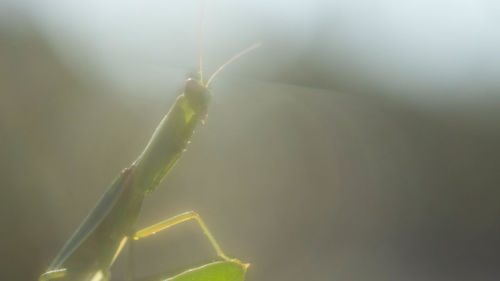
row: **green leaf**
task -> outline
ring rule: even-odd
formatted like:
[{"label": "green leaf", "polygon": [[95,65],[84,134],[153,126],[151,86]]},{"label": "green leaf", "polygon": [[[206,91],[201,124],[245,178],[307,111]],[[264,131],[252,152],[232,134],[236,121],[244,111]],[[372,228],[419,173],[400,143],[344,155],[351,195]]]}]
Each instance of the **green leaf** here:
[{"label": "green leaf", "polygon": [[247,268],[250,264],[244,264],[236,260],[234,261],[221,261],[208,264],[195,268],[186,271],[175,276],[165,280],[166,281],[243,281],[246,273]]}]

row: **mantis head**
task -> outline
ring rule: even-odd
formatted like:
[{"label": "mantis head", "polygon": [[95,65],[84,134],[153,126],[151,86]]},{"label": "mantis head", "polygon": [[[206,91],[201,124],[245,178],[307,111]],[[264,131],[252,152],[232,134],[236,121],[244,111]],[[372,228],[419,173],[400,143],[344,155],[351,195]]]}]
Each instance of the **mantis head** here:
[{"label": "mantis head", "polygon": [[206,83],[203,81],[202,62],[202,54],[200,50],[200,79],[188,78],[186,82],[184,93],[190,104],[192,106],[196,113],[200,115],[202,122],[206,119],[208,104],[211,97],[209,89],[210,84],[217,75],[227,66],[242,56],[257,48],[261,46],[260,42],[250,46],[237,54],[231,58],[219,67],[209,78]]},{"label": "mantis head", "polygon": [[201,121],[205,120],[207,114],[207,110],[208,106],[211,96],[210,92],[208,88],[204,86],[201,80],[197,80],[193,78],[188,78],[185,85],[184,94],[188,101],[191,106],[196,113],[201,116]]}]

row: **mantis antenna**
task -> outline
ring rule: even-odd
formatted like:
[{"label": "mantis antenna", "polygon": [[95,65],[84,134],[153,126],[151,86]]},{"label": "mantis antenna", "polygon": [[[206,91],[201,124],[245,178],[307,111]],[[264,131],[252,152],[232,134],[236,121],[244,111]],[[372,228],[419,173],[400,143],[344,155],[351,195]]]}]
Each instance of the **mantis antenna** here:
[{"label": "mantis antenna", "polygon": [[262,45],[261,43],[256,43],[243,50],[231,58],[226,62],[222,65],[211,75],[206,84],[203,81],[203,24],[204,18],[205,2],[207,1],[202,1],[202,5],[200,18],[199,37],[199,62],[200,84],[206,88],[208,88],[211,82],[214,78],[217,75],[226,67],[233,62],[239,58]]},{"label": "mantis antenna", "polygon": [[261,46],[263,44],[259,43],[256,43],[252,45],[243,50],[231,58],[223,64],[211,75],[206,84],[205,87],[208,88],[210,84],[215,77],[217,75],[226,67],[230,64],[244,55]]},{"label": "mantis antenna", "polygon": [[202,1],[202,5],[200,18],[199,37],[199,53],[200,81],[203,86],[203,25],[204,17],[205,1]]}]

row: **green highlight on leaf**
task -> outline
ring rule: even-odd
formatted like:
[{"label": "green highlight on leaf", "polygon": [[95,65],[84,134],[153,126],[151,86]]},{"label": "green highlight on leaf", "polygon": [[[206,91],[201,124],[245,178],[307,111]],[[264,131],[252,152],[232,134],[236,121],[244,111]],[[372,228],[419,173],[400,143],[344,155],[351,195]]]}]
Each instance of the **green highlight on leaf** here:
[{"label": "green highlight on leaf", "polygon": [[163,281],[244,281],[245,275],[249,264],[244,264],[236,260],[232,261],[222,261],[210,263],[196,268],[190,269],[186,271]]}]

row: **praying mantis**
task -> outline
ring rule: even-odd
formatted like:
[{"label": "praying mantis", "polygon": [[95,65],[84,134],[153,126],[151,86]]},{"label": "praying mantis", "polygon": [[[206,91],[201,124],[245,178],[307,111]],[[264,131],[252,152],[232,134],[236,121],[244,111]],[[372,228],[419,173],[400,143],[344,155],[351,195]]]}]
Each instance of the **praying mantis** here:
[{"label": "praying mantis", "polygon": [[205,82],[203,80],[201,46],[200,42],[200,79],[188,78],[184,90],[158,125],[144,150],[134,162],[117,176],[88,215],[66,243],[51,264],[46,272],[40,275],[39,281],[59,280],[110,281],[110,269],[125,245],[131,239],[138,240],[180,223],[190,220],[196,220],[221,260],[213,263],[189,270],[169,279],[171,281],[193,280],[204,281],[243,281],[248,264],[226,256],[201,218],[197,213],[190,211],[165,220],[146,228],[136,231],[134,227],[146,194],[153,192],[180,158],[188,145],[198,124],[204,122],[207,116],[207,110],[211,95],[209,89],[210,84],[218,73],[228,65],[240,57],[260,46],[260,44],[253,44],[230,59],[215,71],[213,75]]}]

